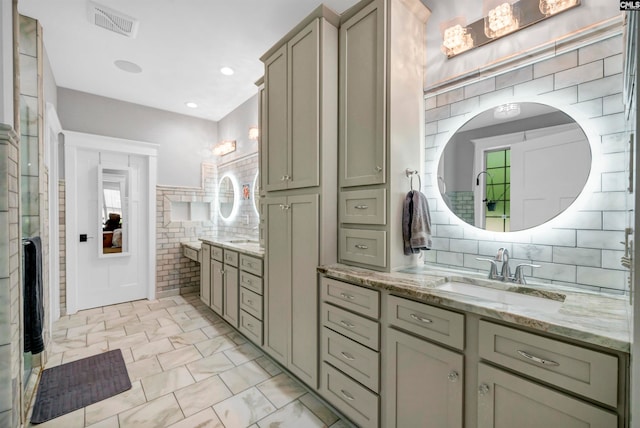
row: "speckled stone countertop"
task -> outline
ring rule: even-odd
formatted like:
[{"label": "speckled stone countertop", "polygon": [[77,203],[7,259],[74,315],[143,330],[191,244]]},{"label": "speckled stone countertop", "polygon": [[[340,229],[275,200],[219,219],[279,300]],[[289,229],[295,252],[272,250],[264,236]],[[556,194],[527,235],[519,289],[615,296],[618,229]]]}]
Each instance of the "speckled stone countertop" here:
[{"label": "speckled stone countertop", "polygon": [[241,252],[245,254],[260,258],[264,258],[264,248],[260,246],[259,242],[253,239],[238,237],[199,237],[199,240],[206,243],[231,250]]},{"label": "speckled stone countertop", "polygon": [[[632,310],[627,297],[583,292],[556,287],[551,284],[531,284],[524,286],[487,280],[474,273],[456,273],[438,270],[427,266],[416,267],[402,271],[387,273],[338,264],[317,267],[318,272],[332,278],[346,281],[354,284],[387,290],[395,295],[402,296],[491,318],[619,351],[629,353],[631,338],[630,328],[632,321]],[[449,282],[460,282],[503,291],[539,296],[532,299],[535,304],[529,305],[500,302],[490,298],[476,297],[437,288]]]},{"label": "speckled stone countertop", "polygon": [[201,247],[201,241],[196,241],[198,242],[181,242],[181,244],[182,246],[190,248],[196,251],[200,251]]}]

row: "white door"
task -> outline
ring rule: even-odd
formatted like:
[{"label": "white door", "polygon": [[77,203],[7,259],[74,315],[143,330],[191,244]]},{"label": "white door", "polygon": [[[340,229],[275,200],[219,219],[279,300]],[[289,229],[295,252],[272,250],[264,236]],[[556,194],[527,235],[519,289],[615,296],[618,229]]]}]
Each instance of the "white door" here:
[{"label": "white door", "polygon": [[[79,310],[153,297],[155,288],[155,233],[155,164],[155,158],[137,152],[134,148],[129,152],[111,151],[108,138],[85,134],[65,133],[65,156],[67,196],[66,206],[67,248],[67,306],[69,314]],[[121,225],[116,227],[122,231],[122,243],[115,244],[117,232],[106,232],[104,226],[105,219],[110,211],[114,211],[113,203],[105,203],[105,193],[99,185],[99,177],[112,177],[114,171],[122,171],[126,177],[128,191],[122,197]],[[108,147],[110,152],[101,148]]]},{"label": "white door", "polygon": [[511,146],[511,230],[523,230],[546,222],[570,206],[582,190],[589,175],[591,160],[589,145],[582,130],[578,128],[535,139],[531,139]]}]

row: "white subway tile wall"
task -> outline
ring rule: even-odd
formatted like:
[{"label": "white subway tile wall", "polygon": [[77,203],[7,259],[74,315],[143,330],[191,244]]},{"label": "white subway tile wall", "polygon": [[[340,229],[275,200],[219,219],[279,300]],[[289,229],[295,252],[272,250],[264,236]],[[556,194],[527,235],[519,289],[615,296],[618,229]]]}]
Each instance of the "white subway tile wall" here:
[{"label": "white subway tile wall", "polygon": [[[429,200],[432,213],[433,250],[423,254],[423,261],[450,267],[461,267],[481,271],[488,270],[488,263],[475,260],[479,256],[494,257],[499,246],[511,251],[512,262],[536,263],[542,267],[528,271],[534,281],[549,282],[571,287],[619,294],[627,290],[627,271],[619,264],[623,252],[624,231],[630,202],[626,192],[627,181],[627,134],[622,99],[623,39],[617,35],[533,64],[436,95],[425,94],[425,178],[422,186]],[[550,103],[557,107],[565,107],[580,115],[579,123],[587,128],[596,148],[593,166],[599,176],[588,189],[581,205],[571,207],[551,223],[529,230],[505,235],[486,232],[463,223],[451,214],[440,197],[434,174],[438,166],[438,155],[455,129],[481,111],[510,99],[524,99],[533,102]]]}]

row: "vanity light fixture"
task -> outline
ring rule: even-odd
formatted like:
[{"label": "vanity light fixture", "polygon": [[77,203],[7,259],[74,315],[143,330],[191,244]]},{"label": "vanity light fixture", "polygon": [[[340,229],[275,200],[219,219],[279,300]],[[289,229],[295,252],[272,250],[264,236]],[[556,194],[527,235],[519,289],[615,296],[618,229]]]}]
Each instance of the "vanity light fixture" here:
[{"label": "vanity light fixture", "polygon": [[253,126],[249,128],[248,136],[249,140],[256,141],[258,140],[259,134],[259,129],[257,126]]},{"label": "vanity light fixture", "polygon": [[215,145],[212,151],[214,155],[219,156],[223,156],[230,153],[234,152],[236,149],[236,140],[224,140],[219,143]]},{"label": "vanity light fixture", "polygon": [[443,38],[443,43],[441,47],[442,51],[449,57],[456,55],[474,47],[474,40],[470,28],[466,26],[466,21],[464,17],[457,17],[452,20],[442,23],[440,27]]},{"label": "vanity light fixture", "polygon": [[567,9],[577,5],[579,2],[579,0],[540,0],[539,5],[539,9],[542,14],[546,16],[550,16],[563,11]]},{"label": "vanity light fixture", "polygon": [[484,45],[549,18],[580,5],[582,0],[483,0],[483,14],[481,18],[466,25],[464,19],[457,18],[441,23],[440,29],[443,39],[441,49],[446,56],[450,58]]},{"label": "vanity light fixture", "polygon": [[493,113],[495,119],[503,120],[515,117],[519,115],[521,110],[520,109],[520,105],[516,103],[508,103],[497,106],[494,110],[494,115]]},{"label": "vanity light fixture", "polygon": [[491,39],[503,36],[519,29],[519,9],[510,2],[502,0],[485,0],[484,5],[485,10],[484,27],[484,31],[486,36]]}]

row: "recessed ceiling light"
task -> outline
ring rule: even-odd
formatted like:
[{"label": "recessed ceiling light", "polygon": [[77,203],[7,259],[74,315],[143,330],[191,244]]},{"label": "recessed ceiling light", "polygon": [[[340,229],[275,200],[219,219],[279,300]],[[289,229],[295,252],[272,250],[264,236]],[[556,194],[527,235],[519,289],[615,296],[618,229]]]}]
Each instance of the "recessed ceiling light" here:
[{"label": "recessed ceiling light", "polygon": [[129,61],[123,60],[116,60],[115,62],[114,60],[114,65],[120,69],[126,72],[133,73],[137,74],[142,72],[142,68],[139,65]]},{"label": "recessed ceiling light", "polygon": [[230,76],[234,74],[235,73],[233,69],[229,67],[224,67],[220,69],[220,72],[225,75]]},{"label": "recessed ceiling light", "polygon": [[198,107],[198,106],[199,105],[194,102],[186,102],[185,105],[190,108],[193,108],[194,109]]}]

